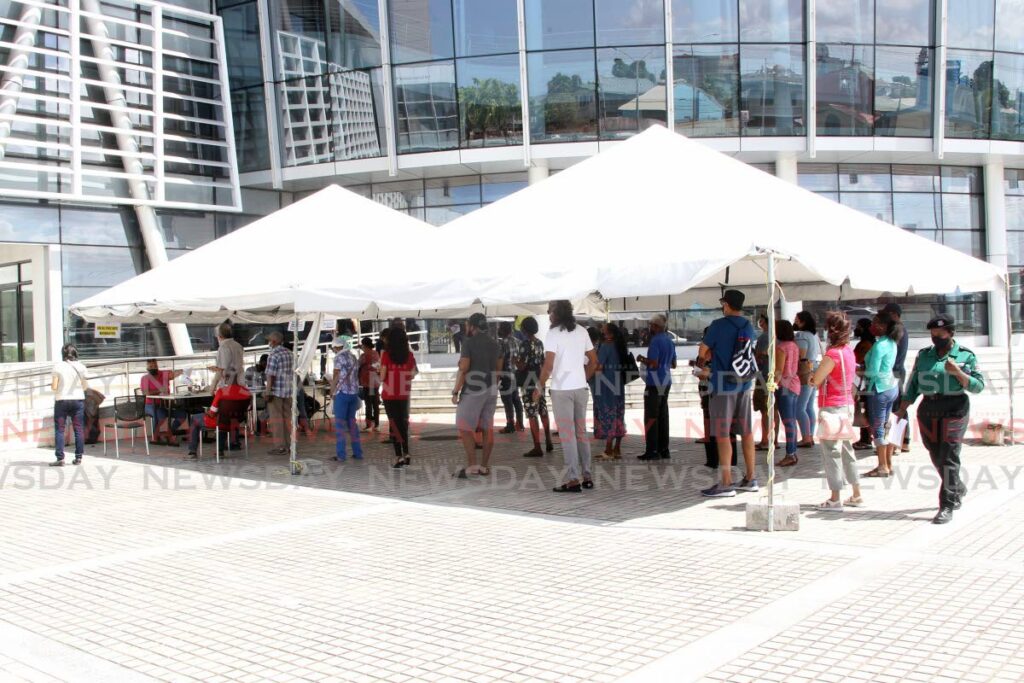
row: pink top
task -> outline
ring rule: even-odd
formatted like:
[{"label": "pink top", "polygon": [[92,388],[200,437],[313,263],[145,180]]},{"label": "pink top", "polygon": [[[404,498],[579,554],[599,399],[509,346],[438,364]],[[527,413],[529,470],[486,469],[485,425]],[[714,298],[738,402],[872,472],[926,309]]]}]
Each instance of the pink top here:
[{"label": "pink top", "polygon": [[780,387],[788,389],[796,394],[800,394],[801,386],[798,371],[799,353],[799,349],[796,343],[792,341],[776,342],[776,354],[784,354],[785,358],[781,377],[778,378],[777,382]]},{"label": "pink top", "polygon": [[[856,379],[856,358],[853,350],[848,344],[841,347],[829,347],[825,353],[825,357],[829,358],[834,362],[834,367],[818,391],[818,401],[819,407],[840,407],[854,404],[853,389]],[[846,387],[843,383],[843,366],[845,362]]]}]

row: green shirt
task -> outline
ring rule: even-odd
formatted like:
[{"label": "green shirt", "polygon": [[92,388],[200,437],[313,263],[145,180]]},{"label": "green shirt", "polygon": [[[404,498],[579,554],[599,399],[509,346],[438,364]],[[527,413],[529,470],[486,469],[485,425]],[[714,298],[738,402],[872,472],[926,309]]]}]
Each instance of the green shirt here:
[{"label": "green shirt", "polygon": [[865,357],[864,377],[867,381],[865,388],[880,393],[892,389],[896,384],[893,369],[897,351],[897,343],[889,337],[877,337],[874,344]]},{"label": "green shirt", "polygon": [[[902,399],[912,404],[919,396],[946,395],[960,395],[965,392],[980,393],[984,388],[984,380],[977,368],[977,360],[973,352],[954,341],[948,354],[940,357],[932,345],[919,352],[911,373]],[[952,358],[970,378],[966,390],[955,377],[945,371],[946,358]]]}]

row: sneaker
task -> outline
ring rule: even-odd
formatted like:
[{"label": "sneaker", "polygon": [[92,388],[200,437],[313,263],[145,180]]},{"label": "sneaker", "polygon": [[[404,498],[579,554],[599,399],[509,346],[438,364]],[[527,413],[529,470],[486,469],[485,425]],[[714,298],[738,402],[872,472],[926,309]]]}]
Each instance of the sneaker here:
[{"label": "sneaker", "polygon": [[646,453],[639,455],[637,459],[641,461],[648,461],[659,460],[660,456],[656,454]]},{"label": "sneaker", "polygon": [[80,465],[82,462],[82,457],[79,456],[74,459],[72,463],[74,465]]},{"label": "sneaker", "polygon": [[346,456],[342,455],[343,456],[335,456],[335,460],[339,462],[345,462],[346,460]]},{"label": "sneaker", "polygon": [[198,458],[196,451],[189,451],[185,459],[188,460],[197,460]]},{"label": "sneaker", "polygon": [[756,479],[749,480],[745,478],[741,480],[741,482],[733,487],[736,491],[749,492],[759,492],[759,486]]},{"label": "sneaker", "polygon": [[51,467],[61,467],[65,466],[65,463],[63,459],[58,459],[54,461],[49,463],[50,468]]},{"label": "sneaker", "polygon": [[736,497],[736,491],[734,487],[730,486],[726,487],[716,483],[715,485],[701,491],[701,494],[705,497],[717,498],[720,497]]},{"label": "sneaker", "polygon": [[360,454],[353,454],[353,456],[352,456],[354,460],[363,460],[363,456],[360,452]]},{"label": "sneaker", "polygon": [[666,451],[666,452],[659,453],[658,456],[661,459],[670,459],[671,457],[670,453]]}]

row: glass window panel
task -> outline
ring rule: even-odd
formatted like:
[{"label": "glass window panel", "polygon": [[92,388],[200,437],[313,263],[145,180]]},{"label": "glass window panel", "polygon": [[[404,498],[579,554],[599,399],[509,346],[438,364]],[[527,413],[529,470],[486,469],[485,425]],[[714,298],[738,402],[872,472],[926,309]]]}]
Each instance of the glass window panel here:
[{"label": "glass window panel", "polygon": [[979,232],[971,231],[956,231],[944,230],[942,234],[942,243],[963,253],[981,259],[985,259],[985,251],[982,241],[982,236]]},{"label": "glass window panel", "polygon": [[232,91],[231,95],[233,120],[236,145],[236,153],[240,171],[245,172],[270,169],[270,159],[265,98],[265,93],[262,85],[251,88]]},{"label": "glass window panel", "polygon": [[1002,53],[995,53],[994,95],[997,99],[993,112],[992,137],[997,139],[1024,140],[1024,55],[1014,55]]},{"label": "glass window panel", "polygon": [[804,53],[803,46],[780,46],[748,45],[741,48],[741,119],[744,123],[744,133],[748,135],[803,135],[805,115]]},{"label": "glass window panel", "polygon": [[943,228],[947,230],[967,230],[982,231],[982,198],[978,196],[966,195],[942,194],[943,218]]},{"label": "glass window panel", "polygon": [[444,206],[456,204],[467,204],[472,203],[477,204],[481,203],[480,182],[479,176],[427,179],[425,183],[426,203],[428,207]]},{"label": "glass window panel", "polygon": [[457,69],[461,139],[463,147],[520,144],[522,140],[522,112],[520,88],[519,57],[515,54],[509,55],[458,60]]},{"label": "glass window panel", "polygon": [[877,47],[875,51],[876,62],[874,103],[875,111],[875,130],[877,135],[930,137],[932,133],[932,82],[930,77],[933,51],[927,48]]},{"label": "glass window panel", "polygon": [[262,216],[255,215],[227,213],[216,213],[216,234],[218,238],[230,233],[255,221],[260,219]]},{"label": "glass window panel", "polygon": [[514,173],[512,174],[498,174],[484,175],[482,178],[482,201],[485,203],[494,202],[527,187],[528,183],[526,174],[522,173]]},{"label": "glass window panel", "polygon": [[632,0],[628,3],[621,0],[595,0],[597,46],[652,44],[665,42],[664,19],[664,7],[663,0]]},{"label": "glass window panel", "polygon": [[67,244],[105,245],[116,246],[137,246],[141,244],[141,236],[134,211],[128,208],[109,210],[94,210],[63,207],[60,214],[62,233],[62,241]]},{"label": "glass window panel", "polygon": [[54,206],[46,206],[25,204],[3,203],[0,207],[0,241],[11,242],[33,242],[56,243],[60,242],[59,219],[58,209]]},{"label": "glass window panel", "polygon": [[956,138],[987,138],[989,134],[989,126],[991,109],[993,57],[992,53],[973,52],[949,49],[948,52],[946,72],[946,136]]},{"label": "glass window panel", "polygon": [[798,43],[804,41],[804,13],[803,0],[739,0],[740,30],[740,42]]},{"label": "glass window panel", "polygon": [[947,46],[959,48],[970,48],[990,51],[993,47],[994,29],[994,0],[948,0],[947,15]]},{"label": "glass window panel", "polygon": [[594,53],[591,49],[559,52],[536,53],[528,55],[528,72],[531,139],[537,142],[544,141],[561,142],[597,139],[597,118]]},{"label": "glass window panel", "polygon": [[260,37],[257,5],[255,1],[221,10],[220,15],[223,19],[223,28],[230,86],[236,88],[259,84],[263,82],[262,64],[260,48]]},{"label": "glass window panel", "polygon": [[[278,79],[293,77],[299,73],[313,74],[323,72],[322,64],[326,59],[324,8],[321,0],[281,0],[274,4],[279,8],[277,29],[278,33],[274,42],[278,49],[279,63],[275,67],[278,71]],[[284,62],[284,73],[280,72],[283,66],[280,62]]]},{"label": "glass window panel", "polygon": [[882,191],[889,192],[892,188],[891,173],[889,165],[879,164],[840,164],[839,169],[839,175],[840,189],[844,192]]},{"label": "glass window panel", "polygon": [[1004,190],[1007,195],[1024,195],[1024,170],[1018,169],[1006,169],[1004,175]]},{"label": "glass window panel", "polygon": [[423,218],[426,222],[436,226],[440,226],[480,208],[481,204],[472,204],[468,205],[461,205],[442,207],[427,207],[425,210],[425,217]]},{"label": "glass window panel", "polygon": [[1008,262],[1011,264],[1024,264],[1024,232],[1014,231],[1007,232],[1008,248]]},{"label": "glass window panel", "polygon": [[454,49],[453,25],[450,0],[394,0],[389,2],[390,12],[390,31],[392,46],[392,57],[394,64],[452,58]]},{"label": "glass window panel", "polygon": [[915,45],[931,45],[934,41],[933,32],[934,0],[900,0],[899,2],[885,1],[876,3],[875,13],[876,23],[876,42],[880,44]]},{"label": "glass window panel", "polygon": [[838,203],[839,201],[839,192],[816,192],[818,195]]},{"label": "glass window panel", "polygon": [[516,0],[454,0],[456,56],[473,56],[518,51],[518,17]]},{"label": "glass window panel", "polygon": [[940,242],[941,231],[937,230],[915,230],[914,233],[915,234],[935,242]]},{"label": "glass window panel", "polygon": [[424,203],[424,188],[421,180],[390,183],[373,184],[371,198],[376,202],[397,210],[405,210],[416,207],[422,207]]},{"label": "glass window panel", "polygon": [[937,230],[942,227],[941,216],[942,212],[940,195],[931,193],[901,193],[893,193],[894,217],[894,224],[902,228],[915,231]]},{"label": "glass window panel", "polygon": [[714,46],[685,46],[675,45],[674,50],[674,111],[676,131],[692,137],[735,136],[739,134],[739,53],[736,45]]},{"label": "glass window panel", "polygon": [[817,0],[815,13],[816,17],[816,40],[820,42],[853,43],[870,44],[874,42],[874,0]]},{"label": "glass window panel", "polygon": [[868,215],[888,223],[892,223],[892,194],[884,192],[876,193],[841,193],[840,198],[840,203]]},{"label": "glass window panel", "polygon": [[527,50],[544,50],[594,46],[594,21],[592,0],[524,0]]},{"label": "glass window panel", "polygon": [[19,282],[21,277],[18,265],[5,265],[0,267],[0,284],[10,284]]},{"label": "glass window panel", "polygon": [[738,8],[736,0],[672,0],[673,39],[674,43],[721,43],[738,41]]},{"label": "glass window panel", "polygon": [[870,46],[846,45],[819,45],[817,49],[817,131],[819,135],[871,135],[873,128],[873,56],[874,48]]},{"label": "glass window panel", "polygon": [[131,278],[145,270],[145,264],[142,249],[136,248],[85,246],[64,246],[62,250],[62,264],[63,284],[68,287],[95,286],[109,287]]},{"label": "glass window panel", "polygon": [[211,242],[215,237],[215,215],[195,212],[181,213],[175,213],[160,211],[158,215],[160,226],[164,236],[165,245],[170,249],[186,250],[195,248]]},{"label": "glass window panel", "polygon": [[919,165],[892,165],[892,179],[894,191],[900,192],[904,191],[911,192],[939,192],[939,170],[937,166]]},{"label": "glass window panel", "polygon": [[1024,53],[1024,0],[996,0],[995,39],[995,50]]},{"label": "glass window panel", "polygon": [[976,167],[966,167],[944,166],[941,170],[941,192],[973,193],[979,195],[982,191],[982,183],[981,170]]},{"label": "glass window panel", "polygon": [[328,14],[329,50],[330,68],[335,71],[336,67],[350,68],[373,67],[381,65],[380,32],[380,20],[377,0],[327,0]]},{"label": "glass window panel", "polygon": [[598,65],[598,88],[601,138],[612,139],[628,137],[658,122],[664,124],[666,115],[666,92],[662,76],[665,70],[664,46],[651,47],[598,49],[597,53]]},{"label": "glass window panel", "polygon": [[245,188],[241,188],[241,196],[243,209],[246,213],[261,215],[268,215],[282,208],[281,201],[282,194],[278,192]]},{"label": "glass window panel", "polygon": [[394,68],[396,118],[398,133],[398,153],[423,152],[457,148],[459,143],[454,64],[450,62],[400,67]]},{"label": "glass window panel", "polygon": [[838,183],[837,166],[832,164],[799,164],[798,169],[798,184],[802,188],[817,192],[830,191],[834,192],[838,190]]}]

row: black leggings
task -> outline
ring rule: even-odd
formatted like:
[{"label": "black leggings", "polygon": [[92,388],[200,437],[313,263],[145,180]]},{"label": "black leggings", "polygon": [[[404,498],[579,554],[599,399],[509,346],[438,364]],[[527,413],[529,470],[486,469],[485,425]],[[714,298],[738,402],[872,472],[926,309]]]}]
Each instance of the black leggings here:
[{"label": "black leggings", "polygon": [[379,390],[366,387],[360,387],[360,398],[364,401],[365,407],[365,419],[368,426],[372,423],[375,426],[379,426],[380,419],[379,414],[380,403]]},{"label": "black leggings", "polygon": [[409,454],[408,443],[409,439],[410,399],[386,399],[382,402],[389,420],[389,428],[396,457],[402,457]]}]

